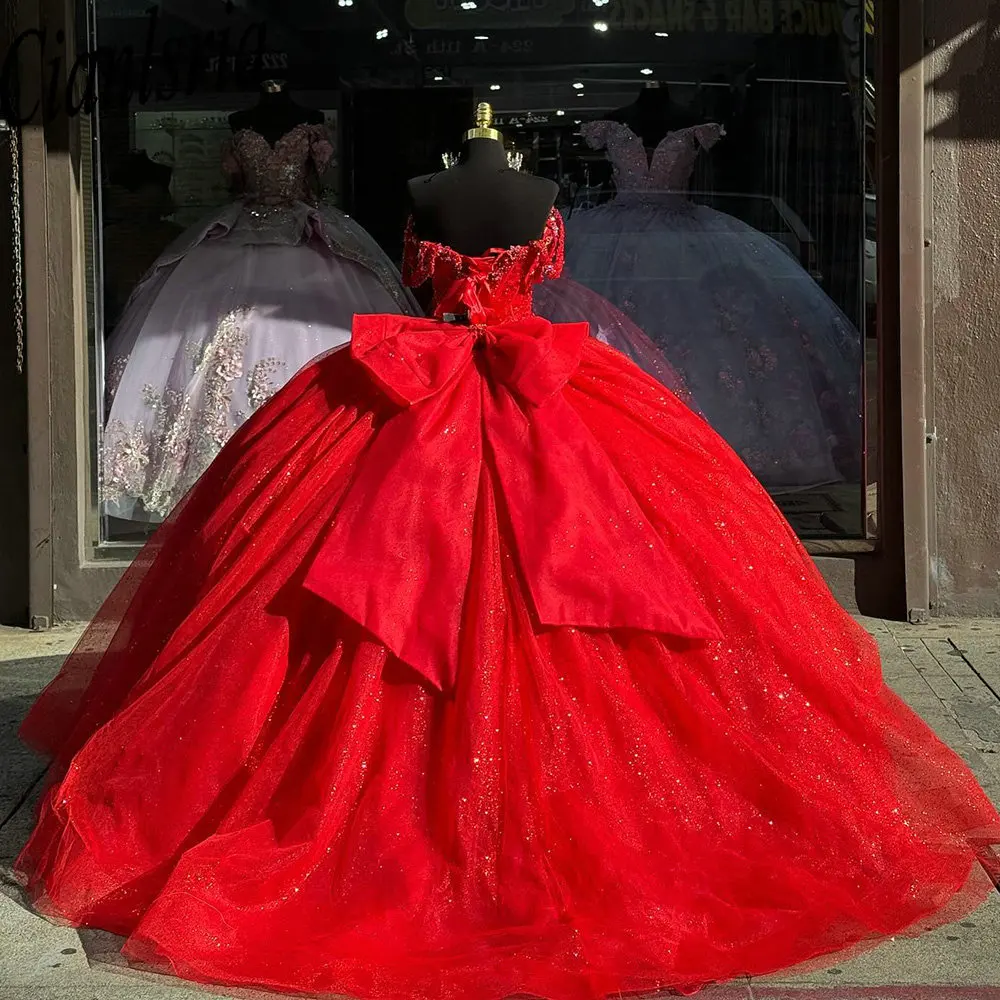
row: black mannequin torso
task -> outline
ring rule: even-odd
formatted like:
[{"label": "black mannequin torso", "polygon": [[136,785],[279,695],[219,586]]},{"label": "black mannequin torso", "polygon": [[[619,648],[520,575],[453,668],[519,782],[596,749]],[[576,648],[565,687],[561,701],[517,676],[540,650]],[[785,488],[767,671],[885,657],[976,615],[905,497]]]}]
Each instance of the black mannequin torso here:
[{"label": "black mannequin torso", "polygon": [[408,188],[415,228],[422,238],[442,243],[467,256],[479,256],[494,248],[505,248],[530,242],[541,235],[558,193],[558,186],[552,181],[509,169],[503,143],[494,139],[477,138],[466,141],[459,164],[448,170],[411,179]]},{"label": "black mannequin torso", "polygon": [[253,108],[232,113],[229,117],[230,126],[234,133],[244,129],[251,129],[259,134],[272,146],[296,126],[302,124],[321,124],[325,120],[322,112],[301,106],[293,101],[286,87],[278,81],[269,81],[263,85],[258,103]]},{"label": "black mannequin torso", "polygon": [[621,123],[629,127],[642,141],[647,150],[654,149],[669,132],[703,124],[703,120],[672,101],[668,86],[648,86],[641,91],[634,102],[607,115],[607,119]]}]

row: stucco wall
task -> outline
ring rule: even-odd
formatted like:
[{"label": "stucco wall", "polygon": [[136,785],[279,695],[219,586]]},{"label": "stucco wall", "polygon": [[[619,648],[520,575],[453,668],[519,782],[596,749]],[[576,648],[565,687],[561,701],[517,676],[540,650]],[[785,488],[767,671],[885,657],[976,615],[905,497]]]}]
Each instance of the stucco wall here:
[{"label": "stucco wall", "polygon": [[927,57],[928,227],[930,275],[927,317],[928,428],[932,436],[930,485],[932,600],[936,614],[1000,614],[1000,274],[1000,0],[926,0]]}]

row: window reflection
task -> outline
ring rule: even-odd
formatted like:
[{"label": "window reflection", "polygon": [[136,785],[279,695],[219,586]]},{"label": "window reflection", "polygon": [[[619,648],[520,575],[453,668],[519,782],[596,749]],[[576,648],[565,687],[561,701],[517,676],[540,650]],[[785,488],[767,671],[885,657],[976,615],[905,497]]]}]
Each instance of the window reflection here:
[{"label": "window reflection", "polygon": [[874,93],[871,72],[872,5],[802,0],[419,0],[205,4],[171,2],[152,9],[129,0],[95,0],[92,8],[99,53],[98,141],[100,288],[94,369],[103,372],[94,421],[101,430],[101,539],[140,541],[169,510],[230,434],[308,359],[346,340],[353,310],[416,308],[397,276],[408,177],[443,168],[478,100],[489,100],[521,167],[557,180],[567,231],[567,274],[536,292],[536,307],[551,318],[587,318],[593,331],[684,397],[725,436],[774,496],[801,537],[858,538],[874,530],[874,437],[864,421],[874,393]]}]

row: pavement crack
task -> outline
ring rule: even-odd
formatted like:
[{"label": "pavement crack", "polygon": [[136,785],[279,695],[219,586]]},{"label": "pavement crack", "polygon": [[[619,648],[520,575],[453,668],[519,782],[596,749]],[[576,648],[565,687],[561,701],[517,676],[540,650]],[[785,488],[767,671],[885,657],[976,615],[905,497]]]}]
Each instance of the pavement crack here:
[{"label": "pavement crack", "polygon": [[949,638],[947,641],[954,651],[956,655],[960,656],[988,691],[1000,702],[1000,690],[992,684],[976,666],[974,662],[968,657],[967,652],[959,647],[954,639]]},{"label": "pavement crack", "polygon": [[25,805],[44,776],[48,769],[46,765],[39,772],[22,793],[13,806],[8,812],[0,821],[0,832],[9,824]]}]

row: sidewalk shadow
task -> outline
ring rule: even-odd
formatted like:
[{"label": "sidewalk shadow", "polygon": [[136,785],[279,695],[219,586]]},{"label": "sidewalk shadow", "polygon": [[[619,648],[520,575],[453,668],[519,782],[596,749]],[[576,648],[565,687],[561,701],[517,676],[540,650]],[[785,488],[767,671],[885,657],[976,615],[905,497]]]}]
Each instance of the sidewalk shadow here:
[{"label": "sidewalk shadow", "polygon": [[[38,694],[65,660],[66,654],[0,662],[0,898],[5,898],[28,913],[35,913],[24,890],[12,873],[13,863],[29,836],[35,820],[36,807],[45,783],[46,761],[19,742],[18,729]],[[161,996],[160,988],[176,989],[183,998],[200,995],[238,1000],[287,1000],[297,994],[276,994],[241,988],[204,987],[129,965],[120,952],[124,939],[106,931],[80,928],[76,932],[90,968],[120,976],[123,984],[136,983],[138,993]]]},{"label": "sidewalk shadow", "polygon": [[20,725],[41,689],[54,675],[65,658],[65,653],[0,663],[0,867],[8,867],[30,831],[34,804],[41,787],[46,767],[45,761],[22,743],[17,735]]}]

